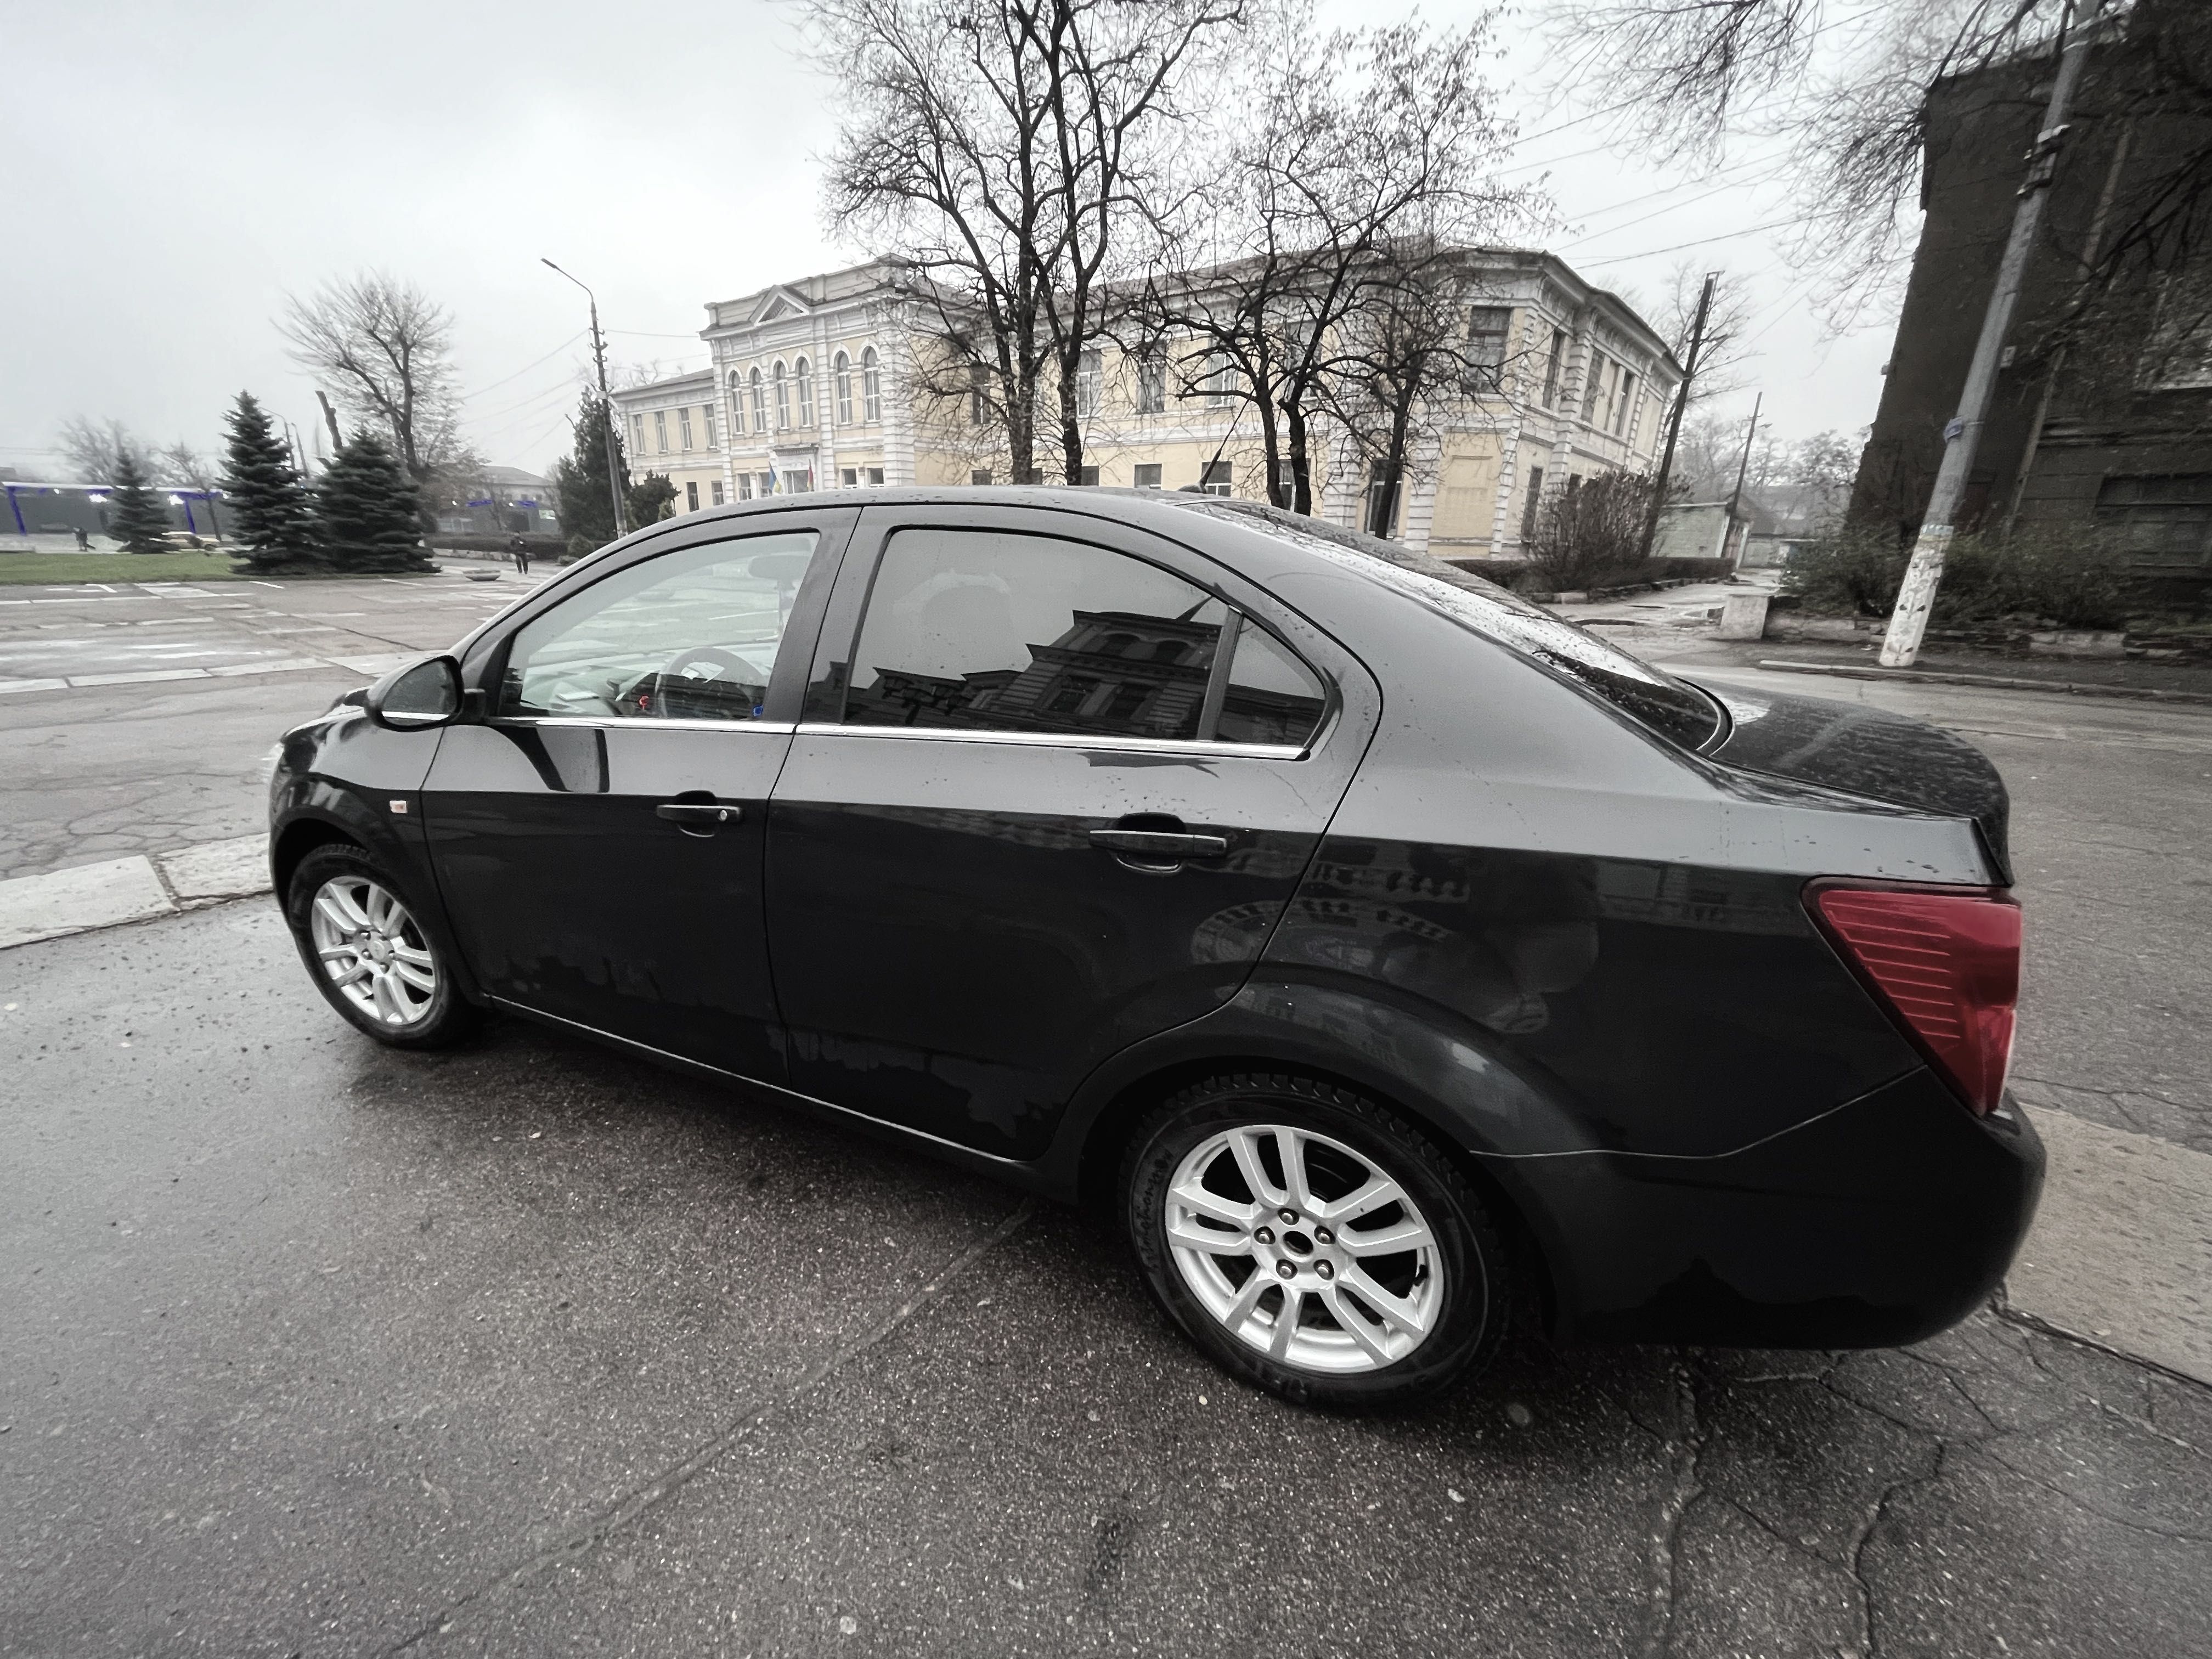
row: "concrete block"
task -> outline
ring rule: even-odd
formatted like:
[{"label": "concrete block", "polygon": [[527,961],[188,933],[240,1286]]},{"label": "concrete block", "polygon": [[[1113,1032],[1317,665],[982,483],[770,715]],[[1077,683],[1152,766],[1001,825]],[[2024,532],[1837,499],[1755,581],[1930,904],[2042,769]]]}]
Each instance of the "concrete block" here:
[{"label": "concrete block", "polygon": [[176,908],[145,856],[133,856],[0,882],[0,948],[168,914]]},{"label": "concrete block", "polygon": [[1716,638],[1725,641],[1757,641],[1765,635],[1771,593],[1764,592],[1728,594],[1720,609],[1720,619]]},{"label": "concrete block", "polygon": [[2212,1384],[2212,1157],[2155,1138],[2116,1130],[2047,1108],[2033,1115],[2049,1153],[2049,1173],[2036,1223],[2006,1284],[2009,1304],[2057,1328]]},{"label": "concrete block", "polygon": [[257,835],[197,846],[160,856],[161,869],[179,899],[185,901],[227,899],[265,891],[270,888],[267,837]]}]

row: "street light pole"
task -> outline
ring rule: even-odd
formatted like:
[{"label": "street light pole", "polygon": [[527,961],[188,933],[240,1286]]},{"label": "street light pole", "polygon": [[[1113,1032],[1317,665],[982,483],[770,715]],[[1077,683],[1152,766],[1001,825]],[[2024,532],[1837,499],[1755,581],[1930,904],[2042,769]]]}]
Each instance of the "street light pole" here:
[{"label": "street light pole", "polygon": [[2075,33],[2062,55],[2045,116],[2030,155],[2030,162],[1956,413],[1945,429],[1946,447],[1902,585],[1891,615],[1879,659],[1884,668],[1911,667],[1920,648],[1990,402],[2003,347],[2066,131],[2066,118],[2095,32],[2086,26]]},{"label": "street light pole", "polygon": [[545,257],[541,262],[586,292],[590,306],[590,320],[599,390],[602,403],[605,454],[617,537],[627,534],[629,528],[621,480],[617,437],[606,373],[605,346],[597,312],[595,295],[589,287]]}]

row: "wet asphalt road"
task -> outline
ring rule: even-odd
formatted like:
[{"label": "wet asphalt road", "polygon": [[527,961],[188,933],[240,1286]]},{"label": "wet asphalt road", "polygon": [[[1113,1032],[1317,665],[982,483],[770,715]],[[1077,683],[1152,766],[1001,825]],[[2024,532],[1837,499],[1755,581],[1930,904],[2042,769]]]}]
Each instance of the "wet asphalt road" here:
[{"label": "wet asphalt road", "polygon": [[1850,1356],[1551,1348],[1522,1339],[1480,1384],[1425,1415],[1358,1421],[1286,1408],[1213,1373],[1172,1334],[1094,1224],[754,1099],[514,1023],[447,1057],[393,1055],[356,1035],[319,1004],[264,899],[0,953],[0,1654],[57,1654],[1310,1655],[2202,1655],[2212,1650],[2212,1400],[2204,1390],[1986,1315],[1919,1350]]}]

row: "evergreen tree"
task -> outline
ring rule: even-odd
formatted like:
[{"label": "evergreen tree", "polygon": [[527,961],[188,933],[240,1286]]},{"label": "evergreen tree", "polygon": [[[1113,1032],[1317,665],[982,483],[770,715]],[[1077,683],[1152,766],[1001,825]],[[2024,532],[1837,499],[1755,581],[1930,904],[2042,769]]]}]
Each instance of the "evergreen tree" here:
[{"label": "evergreen tree", "polygon": [[325,555],[334,567],[345,571],[380,572],[427,571],[434,568],[422,544],[420,495],[386,445],[373,433],[358,432],[339,446],[318,483],[318,507]]},{"label": "evergreen tree", "polygon": [[171,527],[165,492],[151,485],[137,458],[127,449],[118,453],[114,467],[107,515],[107,532],[131,554],[153,554],[168,550],[164,538]]},{"label": "evergreen tree", "polygon": [[627,503],[633,528],[651,524],[672,515],[677,492],[672,480],[666,475],[648,471],[644,478],[630,489]]},{"label": "evergreen tree", "polygon": [[[592,551],[616,538],[617,530],[609,481],[605,406],[593,391],[585,392],[572,424],[574,433],[573,451],[556,464],[553,471],[562,524],[573,544],[580,537]],[[626,502],[632,489],[623,443],[617,430],[613,453]]]},{"label": "evergreen tree", "polygon": [[269,417],[251,393],[240,392],[234,409],[228,414],[227,473],[222,486],[236,538],[243,544],[247,568],[264,571],[315,561],[317,533],[313,499]]}]

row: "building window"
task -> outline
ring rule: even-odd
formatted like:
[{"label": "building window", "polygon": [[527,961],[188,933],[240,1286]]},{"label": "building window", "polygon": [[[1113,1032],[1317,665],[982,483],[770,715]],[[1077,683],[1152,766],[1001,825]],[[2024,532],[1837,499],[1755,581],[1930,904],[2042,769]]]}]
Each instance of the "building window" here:
[{"label": "building window", "polygon": [[783,486],[787,494],[812,493],[814,485],[812,468],[796,468],[782,475]]},{"label": "building window", "polygon": [[1620,371],[1619,383],[1615,393],[1615,408],[1611,428],[1614,433],[1626,438],[1633,437],[1630,427],[1630,414],[1634,404],[1638,379],[1635,374],[1624,368]]},{"label": "building window", "polygon": [[741,501],[751,500],[754,495],[753,476],[750,473],[738,473],[737,477],[737,489],[738,499]]},{"label": "building window", "polygon": [[780,360],[773,367],[771,373],[774,391],[775,428],[779,433],[790,428],[789,385],[786,367]]},{"label": "building window", "polygon": [[881,487],[884,482],[884,470],[880,466],[866,468],[866,480],[869,485],[875,487]]},{"label": "building window", "polygon": [[1137,464],[1133,470],[1133,482],[1137,488],[1158,489],[1162,487],[1162,467],[1160,464]]},{"label": "building window", "polygon": [[1229,407],[1237,401],[1241,380],[1236,364],[1223,353],[1216,352],[1209,356],[1201,386],[1206,406],[1212,408]]},{"label": "building window", "polygon": [[699,487],[696,481],[687,481],[685,485],[686,499],[686,511],[690,512],[696,512],[700,506]]},{"label": "building window", "polygon": [[1565,331],[1554,328],[1548,349],[1545,380],[1541,401],[1546,408],[1556,408],[1559,392],[1567,338]]},{"label": "building window", "polygon": [[653,412],[653,423],[656,452],[665,454],[669,449],[665,411],[657,410]]},{"label": "building window", "polygon": [[634,414],[631,417],[633,431],[632,448],[635,453],[642,453],[645,448],[645,434],[644,418],[641,414]]},{"label": "building window", "polygon": [[719,507],[726,503],[725,485],[723,480],[716,479],[710,482],[711,504]]},{"label": "building window", "polygon": [[872,345],[864,349],[861,360],[862,372],[863,416],[866,422],[877,422],[882,419],[880,366],[878,353]]},{"label": "building window", "polygon": [[1520,533],[1524,541],[1533,538],[1536,531],[1540,507],[1545,474],[1543,468],[1532,466],[1528,471],[1528,479]]},{"label": "building window", "polygon": [[1097,414],[1100,403],[1103,372],[1102,354],[1096,349],[1079,353],[1074,386],[1075,407],[1079,416],[1090,416]]},{"label": "building window", "polygon": [[1580,416],[1586,423],[1594,422],[1599,405],[1605,376],[1610,367],[1608,360],[1593,348],[1587,353]]},{"label": "building window", "polygon": [[2137,566],[2198,570],[2212,564],[2212,473],[2107,477],[2100,486],[2094,510],[2095,522],[2111,527],[2128,562]]},{"label": "building window", "polygon": [[988,469],[975,469],[971,471],[970,480],[971,486],[988,486],[992,481],[992,474]]},{"label": "building window", "polygon": [[1282,501],[1287,504],[1296,502],[1296,477],[1294,463],[1287,459],[1280,459],[1278,463],[1277,475],[1279,489]]},{"label": "building window", "polygon": [[729,380],[732,414],[731,431],[733,436],[743,434],[745,429],[743,383],[740,374],[736,371],[732,371]]},{"label": "building window", "polygon": [[1098,466],[1082,466],[1079,471],[1079,484],[1085,486],[1098,486],[1101,482],[1101,471]]},{"label": "building window", "polygon": [[1509,307],[1475,307],[1469,313],[1468,336],[1468,352],[1469,362],[1477,368],[1491,372],[1486,378],[1493,385],[1505,359],[1508,336],[1512,313]]},{"label": "building window", "polygon": [[800,429],[811,429],[815,426],[814,394],[810,366],[807,359],[801,357],[795,362],[793,373],[797,388],[799,423]]},{"label": "building window", "polygon": [[776,475],[771,471],[757,474],[757,493],[763,499],[775,493]]},{"label": "building window", "polygon": [[858,468],[845,468],[841,470],[840,476],[841,487],[848,489],[857,488],[859,480]]},{"label": "building window", "polygon": [[847,354],[841,349],[833,359],[833,371],[836,422],[840,425],[851,425],[854,420],[851,362]]},{"label": "building window", "polygon": [[979,363],[971,365],[970,374],[971,392],[970,398],[971,426],[981,427],[988,423],[988,366]]},{"label": "building window", "polygon": [[701,406],[707,448],[713,449],[719,447],[717,437],[714,406],[711,404]]},{"label": "building window", "polygon": [[750,374],[750,386],[752,430],[757,434],[766,434],[769,429],[766,410],[763,377],[759,368],[756,368]]},{"label": "building window", "polygon": [[1206,494],[1225,496],[1232,494],[1231,464],[1224,459],[1206,463],[1201,482],[1201,490]]},{"label": "building window", "polygon": [[1157,414],[1164,412],[1165,405],[1166,365],[1164,355],[1155,347],[1146,351],[1139,359],[1137,410],[1139,414]]},{"label": "building window", "polygon": [[680,445],[682,451],[688,452],[693,448],[693,433],[690,410],[687,407],[678,410],[678,420]]}]

